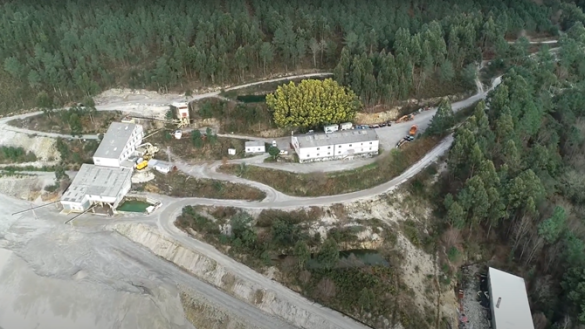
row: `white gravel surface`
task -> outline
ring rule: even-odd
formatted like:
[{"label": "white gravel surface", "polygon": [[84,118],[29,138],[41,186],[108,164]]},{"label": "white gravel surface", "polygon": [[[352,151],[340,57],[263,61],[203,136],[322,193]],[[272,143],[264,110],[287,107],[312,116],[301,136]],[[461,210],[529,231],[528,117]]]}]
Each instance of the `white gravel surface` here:
[{"label": "white gravel surface", "polygon": [[[0,329],[24,329],[133,328],[194,328],[185,318],[179,297],[179,287],[187,287],[203,295],[209,303],[222,307],[237,316],[254,322],[254,328],[278,328],[293,329],[287,324],[196,279],[175,266],[157,257],[143,248],[115,233],[103,231],[100,226],[78,227],[61,224],[67,216],[57,215],[52,207],[41,208],[36,211],[37,221],[28,213],[12,216],[14,212],[28,208],[30,203],[0,195],[0,249],[0,300]],[[95,223],[109,220],[104,218],[96,218]]]}]

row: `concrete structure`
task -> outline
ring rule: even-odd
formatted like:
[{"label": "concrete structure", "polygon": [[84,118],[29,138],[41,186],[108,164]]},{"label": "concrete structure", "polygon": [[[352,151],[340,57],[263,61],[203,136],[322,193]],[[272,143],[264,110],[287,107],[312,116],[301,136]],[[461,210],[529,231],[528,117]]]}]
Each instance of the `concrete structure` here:
[{"label": "concrete structure", "polygon": [[291,143],[297,154],[301,163],[341,159],[352,159],[358,157],[370,157],[378,154],[379,150],[379,140],[375,130],[353,130],[336,132],[331,134],[311,134],[292,136]]},{"label": "concrete structure", "polygon": [[120,167],[121,163],[128,159],[136,149],[137,146],[141,144],[144,133],[142,126],[137,124],[127,123],[113,122],[108,129],[93,157],[94,164],[101,166],[114,167]]},{"label": "concrete structure", "polygon": [[158,160],[154,159],[152,159],[148,161],[148,167],[154,168],[156,170],[161,173],[166,174],[174,170],[174,166],[172,163]]},{"label": "concrete structure", "polygon": [[245,153],[249,154],[256,153],[264,153],[266,152],[265,143],[261,141],[246,141],[245,144]]},{"label": "concrete structure", "polygon": [[492,329],[534,329],[531,312],[529,305],[524,279],[520,277],[495,269],[490,267],[488,275],[489,279],[489,292],[492,316]]},{"label": "concrete structure", "polygon": [[70,186],[60,200],[65,212],[81,212],[85,211],[93,204],[99,203],[110,205],[114,210],[131,188],[131,178],[133,170],[128,168],[117,168],[97,166],[89,164],[83,164],[73,180]]},{"label": "concrete structure", "polygon": [[172,108],[175,110],[175,114],[178,119],[185,119],[189,120],[190,115],[189,112],[189,104],[186,102],[175,102],[171,104]]},{"label": "concrete structure", "polygon": [[325,133],[331,133],[335,132],[339,130],[339,125],[335,124],[331,125],[324,126],[324,129]]}]

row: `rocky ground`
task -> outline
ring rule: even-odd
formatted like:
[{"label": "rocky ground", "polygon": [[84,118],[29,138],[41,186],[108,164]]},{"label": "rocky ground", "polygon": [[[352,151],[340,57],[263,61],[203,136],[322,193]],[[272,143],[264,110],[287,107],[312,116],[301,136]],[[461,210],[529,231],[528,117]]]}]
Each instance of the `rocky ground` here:
[{"label": "rocky ground", "polygon": [[55,146],[56,140],[53,138],[34,136],[12,131],[2,130],[0,134],[0,145],[6,146],[21,147],[27,152],[33,152],[40,160],[47,161],[52,161],[56,159],[59,159],[60,155]]}]

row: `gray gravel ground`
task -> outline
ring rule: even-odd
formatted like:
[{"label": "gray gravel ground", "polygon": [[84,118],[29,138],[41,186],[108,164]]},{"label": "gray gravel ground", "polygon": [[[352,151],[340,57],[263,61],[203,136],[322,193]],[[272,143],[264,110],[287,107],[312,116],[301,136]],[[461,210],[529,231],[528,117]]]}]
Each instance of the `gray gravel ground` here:
[{"label": "gray gravel ground", "polygon": [[460,325],[460,329],[490,329],[489,323],[486,317],[486,310],[482,307],[477,299],[478,293],[480,289],[478,276],[481,270],[480,266],[473,265],[463,269],[463,280],[462,287],[464,292],[462,301],[463,313],[467,316],[468,322],[467,324]]}]

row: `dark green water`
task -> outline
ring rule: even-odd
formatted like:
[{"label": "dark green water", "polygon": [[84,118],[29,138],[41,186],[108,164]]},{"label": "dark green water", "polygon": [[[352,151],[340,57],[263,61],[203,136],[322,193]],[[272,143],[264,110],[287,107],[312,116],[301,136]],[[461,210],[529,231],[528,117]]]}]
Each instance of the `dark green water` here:
[{"label": "dark green water", "polygon": [[[367,266],[378,266],[389,267],[390,265],[379,252],[375,250],[361,249],[357,249],[355,250],[351,250],[341,251],[339,255],[339,261],[337,267],[340,268],[366,267]],[[313,255],[313,257],[308,261],[306,265],[308,269],[314,269],[322,267],[318,260],[314,257],[317,255]]]},{"label": "dark green water", "polygon": [[133,200],[127,200],[129,201],[124,201],[117,209],[118,211],[133,212],[146,212],[146,209],[152,204],[143,201]]},{"label": "dark green water", "polygon": [[237,96],[236,100],[242,102],[247,103],[258,103],[265,102],[266,98],[266,94],[262,95],[241,95]]}]

